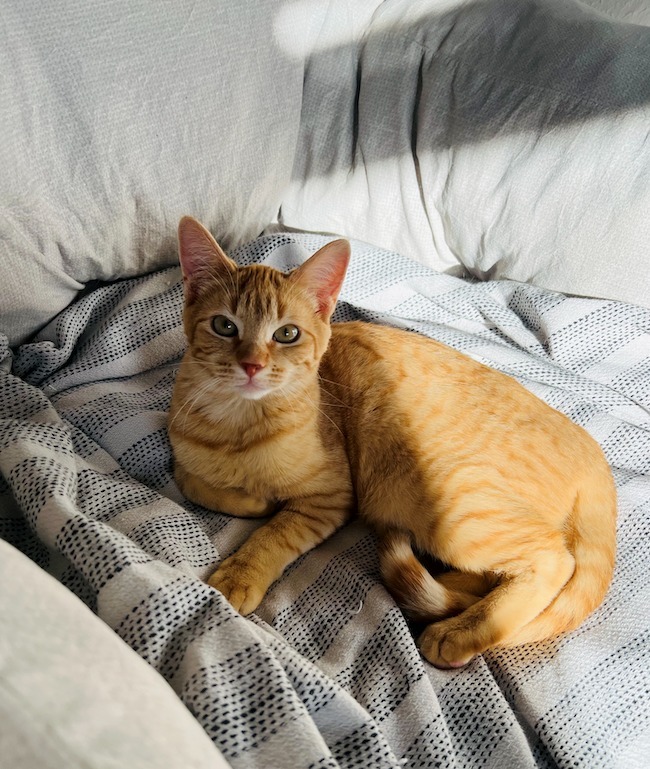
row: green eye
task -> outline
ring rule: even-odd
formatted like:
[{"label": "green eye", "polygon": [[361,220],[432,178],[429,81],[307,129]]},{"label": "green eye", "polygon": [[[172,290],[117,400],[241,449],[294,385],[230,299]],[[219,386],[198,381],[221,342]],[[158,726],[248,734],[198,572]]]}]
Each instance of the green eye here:
[{"label": "green eye", "polygon": [[298,340],[300,336],[300,330],[295,325],[287,324],[276,330],[272,338],[277,342],[284,344],[289,344]]},{"label": "green eye", "polygon": [[224,337],[235,337],[238,333],[237,327],[228,317],[221,315],[216,315],[212,321],[212,327],[217,334]]}]

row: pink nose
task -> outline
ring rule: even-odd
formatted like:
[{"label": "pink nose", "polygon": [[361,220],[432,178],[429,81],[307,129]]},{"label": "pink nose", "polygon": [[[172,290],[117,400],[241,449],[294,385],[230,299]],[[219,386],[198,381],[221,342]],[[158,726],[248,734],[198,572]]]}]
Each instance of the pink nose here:
[{"label": "pink nose", "polygon": [[244,370],[248,377],[252,379],[263,367],[263,365],[258,363],[242,362],[240,365]]}]

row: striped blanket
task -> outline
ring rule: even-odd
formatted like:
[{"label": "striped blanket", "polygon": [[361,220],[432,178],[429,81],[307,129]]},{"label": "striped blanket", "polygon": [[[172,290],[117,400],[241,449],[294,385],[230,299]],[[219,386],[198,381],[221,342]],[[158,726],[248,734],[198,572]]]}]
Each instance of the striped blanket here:
[{"label": "striped blanket", "polygon": [[[77,594],[170,684],[236,769],[427,767],[548,767],[629,768],[647,766],[650,740],[650,310],[609,301],[572,298],[512,282],[471,283],[441,274],[391,253],[357,242],[334,320],[359,319],[402,326],[429,335],[519,379],[530,390],[586,428],[600,442],[613,468],[619,491],[619,545],[616,575],[604,604],[577,631],[542,644],[486,653],[461,671],[436,671],[418,655],[411,629],[379,581],[374,536],[359,522],[353,523],[295,563],[273,587],[255,615],[244,619],[202,580],[260,524],[211,513],[184,500],[173,483],[166,422],[171,390],[185,342],[181,326],[182,292],[178,268],[90,289],[27,344],[12,352],[0,347],[0,533]],[[296,266],[327,240],[322,236],[279,234],[263,237],[232,254],[240,264],[264,262],[285,270]]]}]

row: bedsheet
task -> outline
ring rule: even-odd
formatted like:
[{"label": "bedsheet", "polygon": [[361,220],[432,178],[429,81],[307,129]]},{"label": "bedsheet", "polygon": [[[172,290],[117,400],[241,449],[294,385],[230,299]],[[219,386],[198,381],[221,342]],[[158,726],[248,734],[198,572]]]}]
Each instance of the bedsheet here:
[{"label": "bedsheet", "polygon": [[[601,443],[614,470],[619,494],[619,547],[616,574],[605,603],[576,632],[539,644],[485,654],[460,671],[439,671],[422,661],[407,622],[379,581],[374,536],[356,521],[295,563],[273,587],[256,614],[247,619],[236,614],[219,593],[202,583],[221,558],[233,551],[260,522],[214,514],[184,500],[173,483],[166,422],[172,386],[184,345],[181,323],[182,291],[178,267],[93,288],[57,317],[30,342],[10,352],[5,342],[0,354],[0,534],[57,577],[164,676],[230,762],[236,768],[503,767],[642,767],[650,754],[650,310],[617,302],[573,298],[515,282],[469,283],[360,242],[353,242],[353,256],[335,317],[393,324],[427,334],[519,379],[526,387],[585,427]],[[263,261],[285,270],[296,266],[327,240],[324,236],[288,233],[265,236],[231,254],[241,264]]]}]

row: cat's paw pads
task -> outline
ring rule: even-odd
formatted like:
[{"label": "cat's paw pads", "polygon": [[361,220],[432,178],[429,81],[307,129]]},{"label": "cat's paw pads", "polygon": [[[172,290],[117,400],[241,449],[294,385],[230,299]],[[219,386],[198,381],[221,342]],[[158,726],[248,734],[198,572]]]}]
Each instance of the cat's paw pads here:
[{"label": "cat's paw pads", "polygon": [[461,640],[462,631],[455,631],[444,627],[444,622],[430,624],[418,638],[418,646],[422,655],[433,665],[438,668],[447,670],[461,668],[468,664],[474,656],[474,652],[468,652]]},{"label": "cat's paw pads", "polygon": [[266,590],[266,586],[262,585],[247,568],[241,566],[236,562],[224,562],[211,576],[208,580],[208,584],[223,594],[233,607],[237,611],[244,615],[252,613],[259,605],[264,597]]}]

